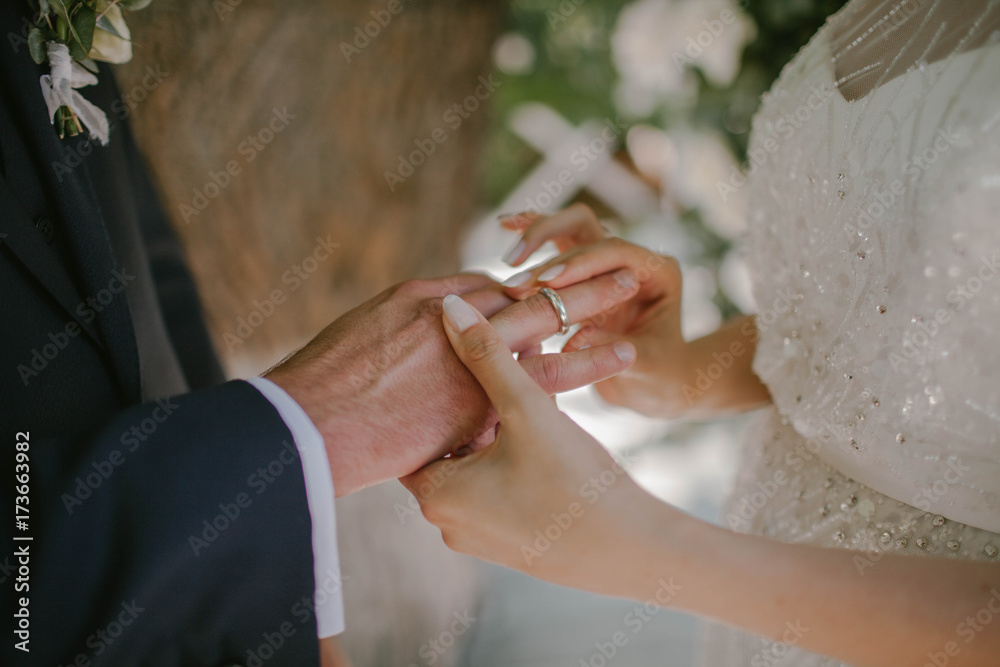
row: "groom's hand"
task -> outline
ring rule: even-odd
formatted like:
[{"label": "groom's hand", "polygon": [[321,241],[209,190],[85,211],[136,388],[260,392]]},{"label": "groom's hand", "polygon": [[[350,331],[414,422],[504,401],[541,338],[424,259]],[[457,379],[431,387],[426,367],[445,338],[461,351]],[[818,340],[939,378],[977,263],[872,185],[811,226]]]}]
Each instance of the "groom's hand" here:
[{"label": "groom's hand", "polygon": [[[479,274],[461,274],[442,279],[409,281],[389,289],[334,321],[305,347],[268,373],[267,378],[279,385],[299,403],[318,428],[326,444],[338,497],[376,483],[409,474],[429,462],[472,441],[489,437],[497,421],[483,390],[451,349],[441,324],[441,303],[444,295],[459,294],[489,318],[507,345],[515,351],[533,351],[542,340],[556,333],[561,325],[550,302],[540,294],[515,303],[494,280]],[[572,355],[522,355],[521,366],[549,395],[596,382],[620,372],[626,366],[608,346]],[[633,273],[624,270],[559,290],[572,322],[585,320],[634,296],[638,287]]]}]

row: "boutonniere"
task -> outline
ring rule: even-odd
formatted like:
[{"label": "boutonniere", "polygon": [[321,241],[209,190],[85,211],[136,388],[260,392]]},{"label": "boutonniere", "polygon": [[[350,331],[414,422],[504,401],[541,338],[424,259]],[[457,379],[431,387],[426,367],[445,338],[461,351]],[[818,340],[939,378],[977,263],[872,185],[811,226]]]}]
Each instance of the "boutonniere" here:
[{"label": "boutonniere", "polygon": [[84,98],[77,89],[96,84],[98,68],[95,60],[119,64],[128,62],[132,56],[131,36],[122,11],[143,9],[153,0],[30,0],[35,11],[34,26],[28,36],[29,51],[37,64],[48,62],[51,72],[40,78],[41,89],[48,109],[50,120],[55,126],[60,138],[78,135],[84,128],[103,145],[108,144],[109,124],[104,112]]}]

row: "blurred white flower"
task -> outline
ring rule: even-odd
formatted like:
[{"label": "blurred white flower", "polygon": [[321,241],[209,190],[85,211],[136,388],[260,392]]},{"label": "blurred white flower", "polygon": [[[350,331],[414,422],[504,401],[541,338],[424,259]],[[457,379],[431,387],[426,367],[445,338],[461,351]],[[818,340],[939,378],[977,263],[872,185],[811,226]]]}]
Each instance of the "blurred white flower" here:
[{"label": "blurred white flower", "polygon": [[536,57],[535,48],[528,39],[518,32],[508,32],[500,37],[495,44],[493,50],[493,58],[496,65],[500,70],[507,74],[516,75],[528,74],[533,70]]},{"label": "blurred white flower", "polygon": [[612,37],[612,56],[622,79],[618,97],[628,106],[630,100],[648,106],[650,95],[663,99],[685,93],[687,68],[694,67],[700,69],[711,83],[718,86],[727,86],[737,74],[744,46],[756,36],[756,26],[734,0],[637,0],[624,8],[620,15]]},{"label": "blurred white flower", "polygon": [[97,4],[97,10],[99,15],[103,13],[103,17],[109,21],[113,32],[103,29],[99,23],[94,32],[92,45],[89,55],[91,59],[117,64],[128,63],[132,57],[132,48],[129,29],[126,24],[119,5],[112,5],[106,0]]},{"label": "blurred white flower", "polygon": [[699,209],[706,225],[725,238],[734,238],[744,231],[746,212],[744,190],[738,190],[724,200],[719,194],[718,183],[727,180],[734,169],[738,168],[738,163],[726,142],[716,133],[683,129],[670,132],[669,137],[673,145],[676,156],[670,165],[671,171],[664,179],[669,193],[685,207]]}]

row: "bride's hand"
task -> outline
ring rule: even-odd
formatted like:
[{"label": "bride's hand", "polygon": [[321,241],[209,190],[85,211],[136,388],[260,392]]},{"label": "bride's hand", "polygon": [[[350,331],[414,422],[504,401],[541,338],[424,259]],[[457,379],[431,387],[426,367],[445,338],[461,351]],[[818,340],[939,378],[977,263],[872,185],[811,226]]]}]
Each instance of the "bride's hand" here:
[{"label": "bride's hand", "polygon": [[625,372],[596,384],[597,391],[609,402],[627,407],[651,416],[678,417],[691,405],[682,388],[692,385],[694,372],[688,346],[681,334],[681,274],[678,262],[672,257],[664,256],[618,238],[608,238],[593,212],[586,205],[578,204],[549,217],[528,213],[502,219],[505,227],[524,230],[522,238],[505,259],[516,267],[547,241],[554,241],[563,254],[511,277],[504,284],[506,294],[518,300],[528,297],[543,287],[558,289],[623,268],[629,268],[641,284],[637,294],[619,307],[615,304],[593,315],[567,343],[563,350],[570,351],[621,340],[631,342],[638,351],[636,364]]},{"label": "bride's hand", "polygon": [[[651,521],[661,521],[668,509],[636,486],[623,469],[591,436],[569,419],[515,361],[509,349],[486,319],[457,295],[444,299],[445,330],[458,356],[480,383],[500,416],[495,444],[462,457],[445,458],[400,480],[419,500],[425,517],[440,528],[445,542],[450,548],[554,582],[612,594],[620,593],[621,563],[627,562],[628,550],[650,533]],[[635,358],[632,343],[617,342],[613,349],[625,363]]]}]

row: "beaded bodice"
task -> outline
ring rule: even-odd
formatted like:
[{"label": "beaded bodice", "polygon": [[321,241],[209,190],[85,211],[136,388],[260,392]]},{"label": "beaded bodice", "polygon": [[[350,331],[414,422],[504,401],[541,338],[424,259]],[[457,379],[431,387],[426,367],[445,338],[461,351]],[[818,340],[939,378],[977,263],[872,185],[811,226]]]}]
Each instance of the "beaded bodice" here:
[{"label": "beaded bodice", "polygon": [[[914,68],[848,103],[836,88],[830,22],[784,71],[755,119],[750,154],[760,162],[750,180],[750,219],[746,250],[753,278],[761,334],[754,369],[770,388],[777,408],[800,434],[818,444],[820,457],[839,471],[894,498],[991,531],[1000,532],[1000,349],[995,340],[1000,328],[1000,39]],[[852,6],[872,3],[855,0],[843,12],[851,15]]]},{"label": "beaded bodice", "polygon": [[[878,565],[885,552],[1000,561],[1000,251],[1000,35],[996,31],[1000,1],[929,0],[894,2],[852,0],[819,31],[783,72],[754,119],[746,181],[719,186],[724,197],[731,187],[749,189],[748,230],[744,246],[754,285],[760,336],[753,368],[769,388],[774,401],[748,432],[743,462],[722,521],[732,529],[787,541],[854,550],[859,577]],[[711,667],[760,664],[802,667],[835,667],[841,662],[716,625],[707,634],[701,664]],[[918,30],[890,33],[870,64],[845,67],[837,58],[875,38],[916,5]],[[916,54],[912,68],[896,67],[900,53]],[[859,16],[869,23],[838,31]],[[953,20],[973,4],[978,14]],[[942,55],[943,35],[955,46]]]}]

